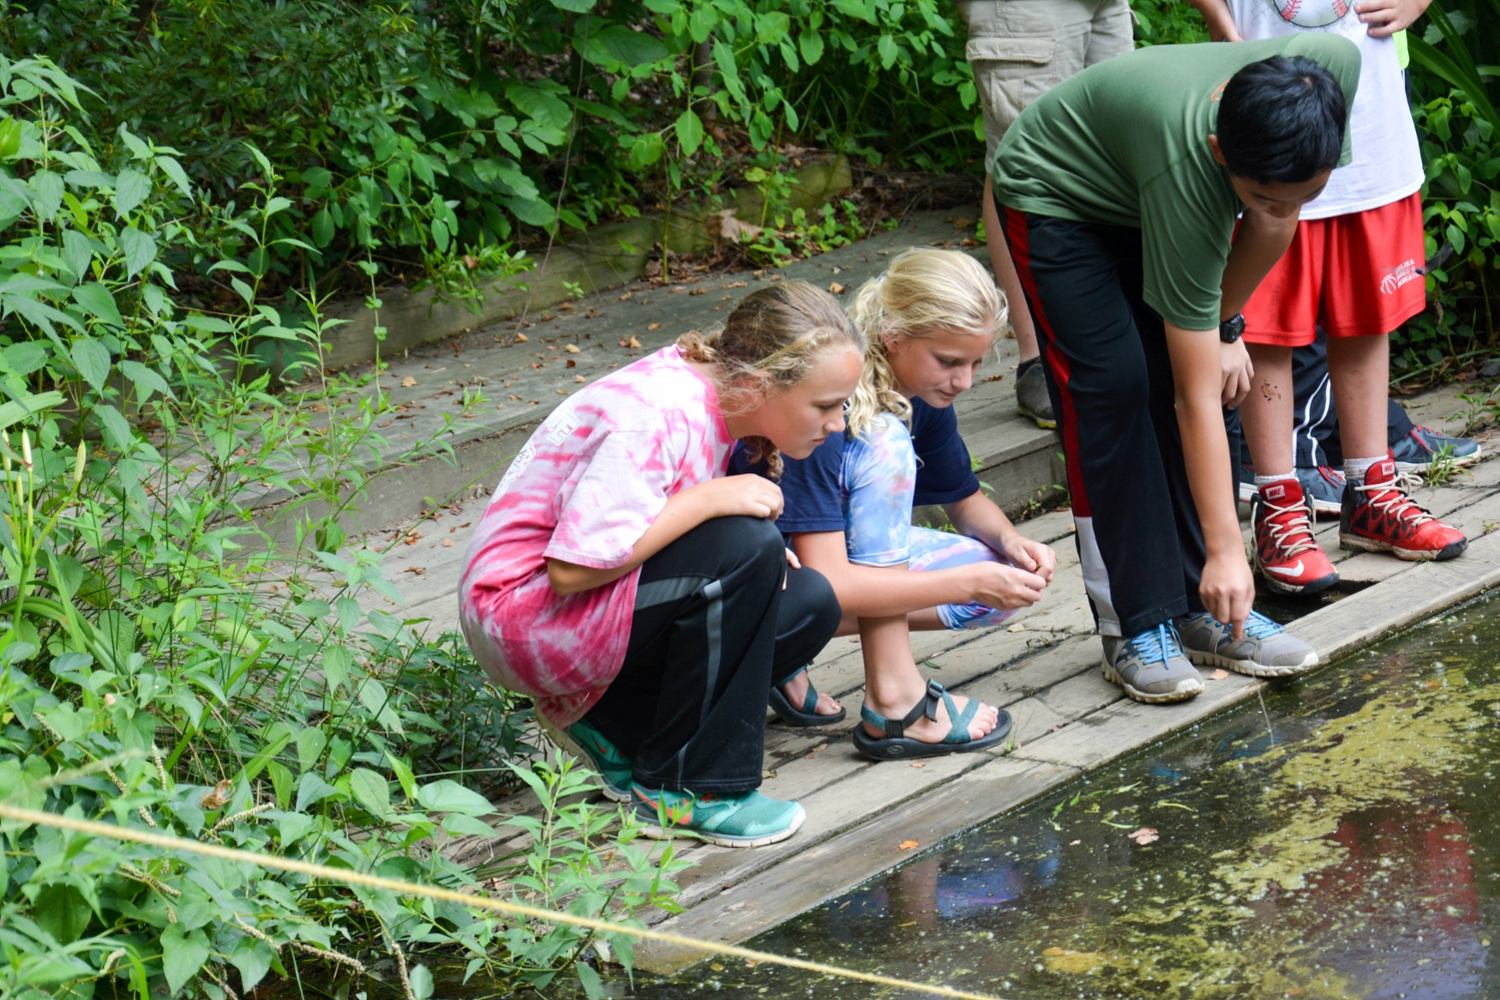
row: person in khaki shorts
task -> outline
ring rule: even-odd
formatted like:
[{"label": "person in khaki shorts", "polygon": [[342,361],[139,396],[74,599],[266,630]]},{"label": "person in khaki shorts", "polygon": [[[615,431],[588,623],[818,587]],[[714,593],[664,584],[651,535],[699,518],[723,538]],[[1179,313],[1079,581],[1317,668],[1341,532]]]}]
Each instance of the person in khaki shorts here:
[{"label": "person in khaki shorts", "polygon": [[[1127,0],[961,0],[957,6],[970,31],[965,55],[971,65],[983,112],[987,171],[983,201],[983,214],[994,275],[1011,304],[1026,301],[1003,238],[993,196],[990,169],[998,145],[1006,130],[1029,104],[1056,84],[1087,67],[1133,50],[1132,19]],[[1020,350],[1016,387],[1018,412],[1045,428],[1056,427],[1031,317],[1027,310],[1013,308],[1010,315]]]}]

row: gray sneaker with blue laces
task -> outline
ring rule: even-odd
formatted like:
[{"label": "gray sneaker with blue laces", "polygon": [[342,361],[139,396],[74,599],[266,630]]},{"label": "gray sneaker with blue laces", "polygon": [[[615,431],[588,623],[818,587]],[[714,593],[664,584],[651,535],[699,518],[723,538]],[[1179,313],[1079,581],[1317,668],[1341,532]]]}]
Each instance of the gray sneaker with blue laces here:
[{"label": "gray sneaker with blue laces", "polygon": [[1176,629],[1169,622],[1130,637],[1103,636],[1104,655],[1103,660],[1104,676],[1108,681],[1121,685],[1131,699],[1148,703],[1163,703],[1187,700],[1199,694],[1203,689],[1202,677],[1185,655]]},{"label": "gray sneaker with blue laces", "polygon": [[1317,665],[1318,656],[1311,646],[1288,633],[1279,625],[1257,612],[1251,611],[1245,627],[1245,638],[1237,642],[1232,639],[1232,627],[1205,613],[1181,617],[1175,622],[1188,658],[1196,665],[1221,667],[1254,677],[1283,677],[1302,673]]}]

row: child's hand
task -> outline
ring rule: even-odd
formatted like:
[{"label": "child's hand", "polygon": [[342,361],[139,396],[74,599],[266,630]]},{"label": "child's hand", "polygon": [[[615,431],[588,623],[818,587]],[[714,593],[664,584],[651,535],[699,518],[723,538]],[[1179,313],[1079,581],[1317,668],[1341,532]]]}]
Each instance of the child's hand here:
[{"label": "child's hand", "polygon": [[1033,573],[1042,578],[1048,585],[1052,581],[1056,565],[1056,555],[1050,546],[1015,533],[1005,539],[1002,548],[1003,553],[1013,566]]},{"label": "child's hand", "polygon": [[1014,567],[992,562],[981,562],[967,567],[974,573],[970,599],[993,608],[1006,610],[1032,606],[1040,599],[1047,582],[1040,575]]},{"label": "child's hand", "polygon": [[1361,22],[1370,25],[1368,32],[1369,37],[1387,37],[1410,26],[1422,15],[1430,4],[1431,0],[1361,0],[1353,8]]},{"label": "child's hand", "polygon": [[1229,344],[1221,344],[1221,406],[1232,409],[1238,407],[1249,391],[1253,374],[1253,365],[1243,341],[1237,341]]},{"label": "child's hand", "polygon": [[698,484],[682,492],[701,492],[704,501],[708,504],[709,518],[733,516],[748,516],[775,520],[782,513],[783,501],[781,490],[774,482],[754,474],[745,474],[714,479]]},{"label": "child's hand", "polygon": [[1252,573],[1241,549],[1225,558],[1211,557],[1205,562],[1200,583],[1200,598],[1209,614],[1219,621],[1233,625],[1232,637],[1235,642],[1244,639],[1244,627],[1253,603],[1255,591]]}]

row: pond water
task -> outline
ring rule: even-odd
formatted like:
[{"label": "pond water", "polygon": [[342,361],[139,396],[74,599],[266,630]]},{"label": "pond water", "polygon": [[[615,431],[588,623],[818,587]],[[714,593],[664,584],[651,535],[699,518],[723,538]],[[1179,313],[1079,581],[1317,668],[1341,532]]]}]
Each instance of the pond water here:
[{"label": "pond water", "polygon": [[[1312,676],[1095,774],[928,854],[750,942],[751,947],[1022,1000],[1077,998],[1500,998],[1500,972],[1488,957],[1500,913],[1500,838],[1492,772],[1500,765],[1500,624],[1494,599],[1472,605]],[[611,994],[666,1000],[723,991],[749,997],[898,996],[870,986],[726,960],[697,966],[673,981],[612,977]]]}]

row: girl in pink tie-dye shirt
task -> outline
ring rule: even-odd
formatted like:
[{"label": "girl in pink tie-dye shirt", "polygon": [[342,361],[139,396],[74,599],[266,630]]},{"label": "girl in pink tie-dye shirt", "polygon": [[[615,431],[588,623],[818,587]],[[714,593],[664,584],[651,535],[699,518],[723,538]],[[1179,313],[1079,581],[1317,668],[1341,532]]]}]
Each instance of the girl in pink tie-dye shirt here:
[{"label": "girl in pink tie-dye shirt", "polygon": [[685,833],[730,846],[757,846],[789,837],[806,818],[800,805],[759,794],[768,690],[811,660],[837,627],[840,611],[827,581],[788,554],[773,523],[782,506],[779,487],[757,476],[724,477],[730,446],[741,437],[779,464],[780,453],[800,458],[843,427],[843,405],[859,378],[863,340],[831,296],[809,285],[787,282],[747,295],[714,337],[693,334],[579,391],[545,420],[510,466],[473,538],[460,585],[461,627],[479,662],[499,684],[534,698],[539,716],[556,740],[596,765],[612,798],[631,798],[653,833]]}]

